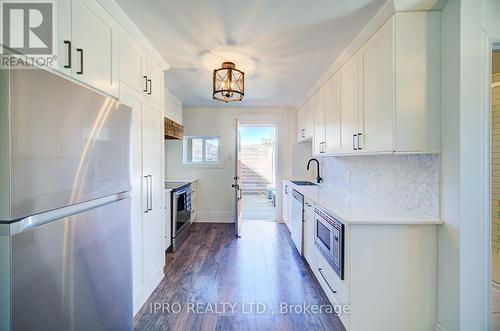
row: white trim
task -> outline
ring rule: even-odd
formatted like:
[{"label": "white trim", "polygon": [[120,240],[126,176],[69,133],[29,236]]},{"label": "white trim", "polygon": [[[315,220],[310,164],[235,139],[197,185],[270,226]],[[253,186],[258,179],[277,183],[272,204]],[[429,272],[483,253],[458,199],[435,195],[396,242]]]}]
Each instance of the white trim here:
[{"label": "white trim", "polygon": [[370,20],[362,30],[358,34],[349,45],[325,72],[317,82],[313,84],[313,85],[299,102],[295,106],[297,109],[303,106],[307,101],[310,98],[345,64],[380,27],[395,13],[393,0],[388,0]]},{"label": "white trim", "polygon": [[234,223],[233,214],[233,212],[203,212],[199,211],[197,214],[197,219],[196,217],[195,223]]}]

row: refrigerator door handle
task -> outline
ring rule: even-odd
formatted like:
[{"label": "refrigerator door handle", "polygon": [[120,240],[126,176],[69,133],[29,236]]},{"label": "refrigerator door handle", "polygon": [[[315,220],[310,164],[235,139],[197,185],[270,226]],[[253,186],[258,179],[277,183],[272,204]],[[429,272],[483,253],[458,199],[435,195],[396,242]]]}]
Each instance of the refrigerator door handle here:
[{"label": "refrigerator door handle", "polygon": [[15,234],[33,229],[42,225],[86,211],[92,209],[121,200],[129,198],[130,194],[129,192],[123,192],[88,201],[80,203],[54,210],[34,215],[23,219],[18,222],[19,226],[15,226],[11,234]]},{"label": "refrigerator door handle", "polygon": [[149,175],[149,206],[148,210],[151,211],[152,211],[153,207],[153,201],[152,203],[153,194],[152,189],[153,191],[153,186],[152,181],[153,183],[152,175]]}]

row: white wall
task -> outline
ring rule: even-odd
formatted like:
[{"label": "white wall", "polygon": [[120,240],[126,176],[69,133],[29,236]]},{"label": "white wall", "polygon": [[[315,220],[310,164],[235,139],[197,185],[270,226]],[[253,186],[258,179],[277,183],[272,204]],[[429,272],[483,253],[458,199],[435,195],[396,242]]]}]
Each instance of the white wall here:
[{"label": "white wall", "polygon": [[442,118],[441,123],[441,168],[440,198],[441,219],[446,223],[438,228],[438,255],[437,320],[438,325],[445,330],[459,330],[459,200],[459,155],[460,105],[460,6],[459,0],[449,0],[442,11],[441,34],[442,47],[441,76],[442,80],[441,85]]},{"label": "white wall", "polygon": [[[290,174],[290,115],[291,109],[285,108],[184,108],[183,113],[184,135],[201,135],[220,136],[222,166],[207,167],[190,165],[184,165],[182,161],[182,141],[166,141],[166,179],[179,179],[198,178],[198,222],[232,222],[234,206],[232,185],[234,176],[235,136],[235,118],[239,117],[241,124],[265,124],[276,125],[278,137],[278,165],[280,177],[288,178]],[[280,201],[279,195],[276,201]],[[280,194],[279,189],[276,194]]]}]

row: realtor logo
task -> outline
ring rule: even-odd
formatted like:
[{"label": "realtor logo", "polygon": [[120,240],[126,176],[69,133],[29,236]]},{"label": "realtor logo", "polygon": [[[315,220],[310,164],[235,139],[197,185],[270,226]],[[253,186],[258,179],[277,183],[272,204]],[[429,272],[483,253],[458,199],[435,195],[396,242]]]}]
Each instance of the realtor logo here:
[{"label": "realtor logo", "polygon": [[16,54],[21,55],[50,55],[54,54],[54,27],[53,2],[41,2],[1,1],[2,34],[1,32],[3,51],[4,55]]}]

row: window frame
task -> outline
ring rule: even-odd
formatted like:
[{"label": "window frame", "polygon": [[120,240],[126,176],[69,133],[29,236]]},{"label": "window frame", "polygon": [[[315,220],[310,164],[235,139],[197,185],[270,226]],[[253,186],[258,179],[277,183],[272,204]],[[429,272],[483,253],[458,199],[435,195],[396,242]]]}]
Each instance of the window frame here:
[{"label": "window frame", "polygon": [[[183,136],[183,165],[195,166],[199,165],[206,166],[219,166],[222,164],[221,155],[221,137],[214,135],[205,135],[201,136]],[[188,141],[195,139],[202,139],[202,162],[192,162],[192,154],[190,159],[189,154],[190,152],[189,147],[190,145]],[[207,140],[213,140],[217,139],[218,143],[217,156],[217,161],[206,161],[206,144]]]}]

